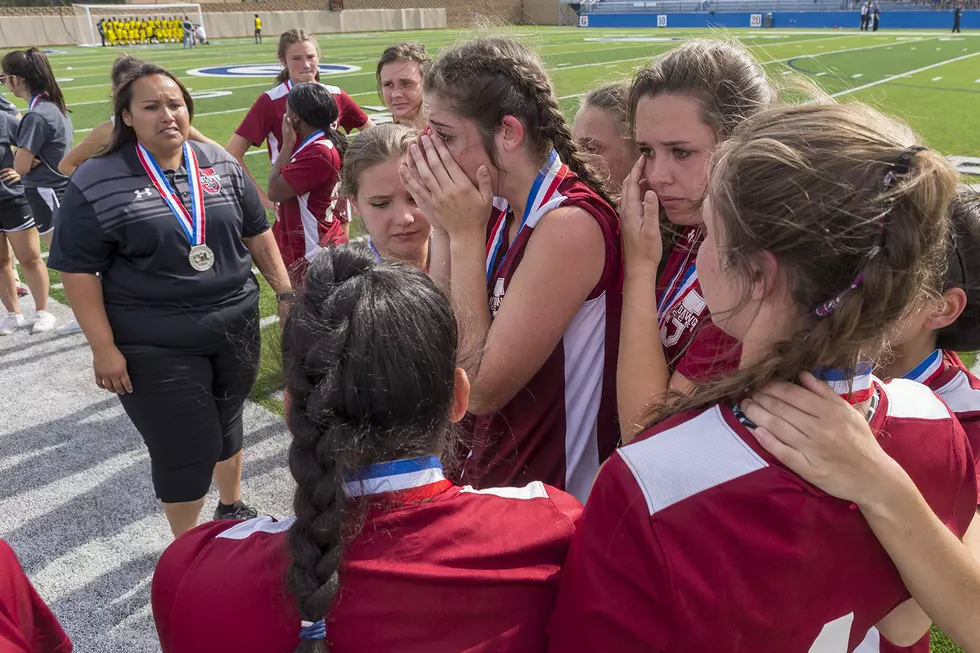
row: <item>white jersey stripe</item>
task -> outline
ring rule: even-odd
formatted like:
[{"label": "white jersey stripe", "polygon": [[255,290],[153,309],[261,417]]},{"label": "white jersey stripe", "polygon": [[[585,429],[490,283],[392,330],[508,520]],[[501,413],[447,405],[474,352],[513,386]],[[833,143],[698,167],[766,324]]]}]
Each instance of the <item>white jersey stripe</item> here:
[{"label": "white jersey stripe", "polygon": [[[307,260],[312,261],[320,251],[318,222],[316,216],[309,210],[308,203],[310,193],[305,194],[297,197],[304,238],[304,256]],[[327,216],[329,222],[333,216]]]},{"label": "white jersey stripe", "polygon": [[565,490],[584,503],[587,498],[599,467],[598,434],[598,416],[602,395],[603,374],[605,366],[607,295],[603,292],[600,296],[585,302],[577,312],[563,335],[561,344],[564,356],[565,438]]},{"label": "white jersey stripe", "polygon": [[[672,428],[621,448],[618,453],[630,469],[644,495],[651,515],[704,491],[767,467],[767,463],[743,441],[724,420],[720,408],[716,405],[697,416]],[[691,461],[696,461],[696,466],[692,466]]]},{"label": "white jersey stripe", "polygon": [[980,412],[980,390],[973,388],[967,375],[959,370],[950,381],[937,390],[937,394],[942,398],[953,412],[962,414]]},{"label": "white jersey stripe", "polygon": [[244,521],[216,536],[216,539],[222,539],[243,540],[256,533],[265,533],[274,534],[287,531],[295,521],[295,517],[291,517],[282,521],[274,521],[270,516],[263,516]]},{"label": "white jersey stripe", "polygon": [[524,487],[510,487],[488,488],[477,490],[470,486],[465,486],[459,489],[463,493],[468,493],[484,495],[492,495],[504,498],[525,500],[539,498],[549,498],[545,486],[539,481],[535,481]]},{"label": "white jersey stripe", "polygon": [[905,379],[892,379],[885,387],[888,400],[887,412],[888,416],[898,418],[913,418],[935,420],[949,419],[951,415],[949,410],[930,388],[917,382]]}]

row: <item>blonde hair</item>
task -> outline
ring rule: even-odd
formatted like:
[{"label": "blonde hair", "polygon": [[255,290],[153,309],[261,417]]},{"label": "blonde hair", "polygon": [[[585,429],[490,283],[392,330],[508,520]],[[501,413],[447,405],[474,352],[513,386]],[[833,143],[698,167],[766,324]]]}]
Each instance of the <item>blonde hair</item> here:
[{"label": "blonde hair", "polygon": [[379,163],[403,156],[408,150],[410,143],[418,137],[418,132],[410,127],[391,123],[379,125],[367,131],[358,133],[349,145],[344,155],[340,178],[340,192],[343,196],[356,199],[360,184],[360,177],[363,171]]},{"label": "blonde hair", "polygon": [[765,253],[776,260],[799,312],[795,334],[774,344],[769,355],[731,375],[702,384],[692,396],[679,398],[658,408],[648,417],[654,422],[682,411],[700,408],[753,391],[774,379],[795,380],[800,372],[822,365],[853,370],[868,359],[878,360],[890,327],[906,314],[916,297],[944,276],[949,217],[947,209],[956,192],[956,174],[941,154],[915,147],[916,137],[907,126],[862,105],[811,104],[772,107],[747,118],[713,156],[708,188],[724,272],[748,288],[751,264]]}]

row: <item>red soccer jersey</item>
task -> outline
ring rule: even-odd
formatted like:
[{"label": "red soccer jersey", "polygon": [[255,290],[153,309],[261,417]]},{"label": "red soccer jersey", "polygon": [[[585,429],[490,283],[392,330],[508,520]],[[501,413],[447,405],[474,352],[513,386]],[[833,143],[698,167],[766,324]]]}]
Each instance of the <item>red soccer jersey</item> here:
[{"label": "red soccer jersey", "polygon": [[[441,481],[434,497],[370,510],[363,530],[346,549],[340,571],[340,589],[327,621],[327,637],[332,653],[397,652],[442,653],[508,651],[538,652],[547,650],[546,627],[554,606],[562,567],[581,507],[575,498],[536,482],[526,487],[477,491]],[[245,522],[211,522],[186,533],[167,549],[157,567],[152,588],[153,612],[164,653],[292,653],[299,641],[300,617],[284,583],[287,564],[287,532],[293,520],[279,522],[263,517]],[[227,628],[227,623],[249,624],[255,627]]]},{"label": "red soccer jersey", "polygon": [[55,616],[37,593],[24,573],[13,551],[6,542],[0,539],[0,650],[4,653],[67,653],[73,650],[72,643],[61,627]]},{"label": "red soccer jersey", "polygon": [[[267,144],[270,160],[274,160],[278,154],[282,140],[282,121],[286,112],[287,98],[291,85],[287,83],[283,83],[261,94],[250,109],[235,133],[258,147],[264,140]],[[324,85],[332,94],[338,106],[339,113],[338,124],[348,132],[361,127],[368,122],[368,117],[346,92],[336,86]]]},{"label": "red soccer jersey", "polygon": [[703,239],[701,227],[691,226],[684,230],[680,238],[668,256],[657,285],[658,314],[661,340],[669,368],[692,381],[705,381],[717,375],[732,372],[737,369],[740,357],[740,346],[738,340],[728,335],[712,323],[697,279],[696,260],[698,251]]},{"label": "red soccer jersey", "polygon": [[[904,378],[924,383],[943,399],[960,422],[972,447],[978,479],[980,486],[980,380],[971,372],[954,352],[942,350],[936,350]],[[880,636],[876,629],[872,629],[855,653],[930,653],[930,638],[928,633],[917,643],[908,647],[901,647],[892,644]]]},{"label": "red soccer jersey", "polygon": [[[288,91],[292,88],[291,82],[285,82],[261,94],[252,106],[235,133],[257,147],[266,141],[271,162],[278,156],[282,139],[282,121],[286,111]],[[338,106],[339,116],[337,124],[349,133],[364,126],[368,122],[368,117],[346,92],[339,87],[323,84],[331,93]],[[348,201],[336,202],[334,209],[334,218],[344,222],[349,222]],[[331,188],[332,195],[336,195],[336,188]]]},{"label": "red soccer jersey", "polygon": [[[825,494],[786,469],[760,447],[729,406],[717,405],[670,418],[615,454],[598,477],[571,548],[550,633],[552,651],[682,652],[771,653],[853,650],[872,626],[910,596],[893,564],[856,506]],[[886,384],[875,381],[879,402],[870,423],[884,449],[905,468],[939,518],[960,537],[973,516],[977,491],[972,457],[964,432],[945,405],[923,385],[897,379]]]},{"label": "red soccer jersey", "polygon": [[[503,200],[496,199],[490,223],[490,251],[488,255],[488,300],[495,315],[518,268],[537,221],[553,208],[575,206],[591,214],[602,230],[605,255],[605,265],[601,278],[567,328],[555,349],[533,378],[500,411],[475,417],[471,453],[464,466],[463,480],[477,487],[522,485],[535,479],[560,488],[584,501],[600,464],[613,453],[620,437],[616,418],[615,385],[622,302],[622,263],[617,214],[593,189],[557,162],[563,175],[551,177],[555,185],[543,184],[539,201],[528,203],[541,209],[532,214],[509,247],[504,234],[514,217]],[[500,228],[500,239],[493,240]]]},{"label": "red soccer jersey", "polygon": [[329,139],[322,138],[297,151],[293,158],[282,170],[282,177],[297,195],[279,204],[276,221],[272,228],[283,259],[295,286],[301,285],[308,265],[323,247],[348,242],[340,220],[335,219],[334,208],[336,201],[334,190],[338,182],[341,163],[339,152]]}]

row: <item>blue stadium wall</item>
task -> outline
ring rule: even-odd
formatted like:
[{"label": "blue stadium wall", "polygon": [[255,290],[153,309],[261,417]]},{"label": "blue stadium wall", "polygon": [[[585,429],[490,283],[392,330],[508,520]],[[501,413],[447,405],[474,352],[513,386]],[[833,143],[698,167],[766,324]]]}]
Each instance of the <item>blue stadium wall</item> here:
[{"label": "blue stadium wall", "polygon": [[[859,11],[841,11],[837,12],[773,12],[773,28],[858,28],[860,23]],[[667,27],[676,28],[725,27],[730,28],[751,27],[751,16],[760,12],[742,13],[667,13]],[[953,12],[919,11],[886,12],[881,15],[881,29],[911,28],[926,29],[952,29]],[[658,27],[658,15],[654,13],[637,14],[588,14],[588,28],[645,28]],[[980,29],[980,11],[966,11],[962,16],[961,29]]]}]

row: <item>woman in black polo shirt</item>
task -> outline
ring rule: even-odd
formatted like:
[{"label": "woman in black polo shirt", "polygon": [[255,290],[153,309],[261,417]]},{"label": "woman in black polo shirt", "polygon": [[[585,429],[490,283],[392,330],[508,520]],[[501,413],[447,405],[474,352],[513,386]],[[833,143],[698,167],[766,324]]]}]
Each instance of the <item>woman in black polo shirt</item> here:
[{"label": "woman in black polo shirt", "polygon": [[257,512],[241,502],[240,493],[243,403],[257,375],[259,356],[258,285],[251,272],[253,260],[281,301],[288,298],[290,283],[254,185],[233,158],[217,147],[187,141],[194,105],[184,86],[167,70],[149,63],[139,66],[115,93],[115,131],[106,153],[84,162],[74,173],[66,191],[48,265],[61,271],[65,290],[93,352],[95,377],[98,386],[119,394],[124,408],[149,448],[154,487],[176,537],[196,525],[213,474],[221,499],[214,518],[249,518]]}]

